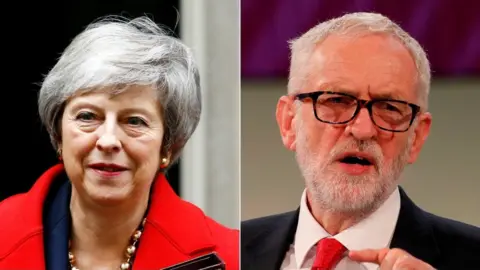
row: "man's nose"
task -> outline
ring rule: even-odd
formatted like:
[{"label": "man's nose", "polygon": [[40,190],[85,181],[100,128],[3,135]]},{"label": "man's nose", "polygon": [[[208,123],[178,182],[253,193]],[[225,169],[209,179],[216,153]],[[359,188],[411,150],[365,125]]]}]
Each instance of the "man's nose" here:
[{"label": "man's nose", "polygon": [[349,130],[352,135],[356,138],[360,140],[368,140],[374,138],[377,134],[377,130],[370,116],[369,112],[367,108],[361,108],[357,116],[350,122],[349,126]]}]

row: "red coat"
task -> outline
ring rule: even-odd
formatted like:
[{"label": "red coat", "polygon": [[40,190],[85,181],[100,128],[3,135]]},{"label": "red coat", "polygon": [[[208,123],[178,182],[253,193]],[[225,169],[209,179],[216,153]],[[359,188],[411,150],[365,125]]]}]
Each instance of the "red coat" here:
[{"label": "red coat", "polygon": [[[227,270],[239,270],[239,230],[228,229],[208,217],[197,207],[179,198],[171,188],[164,176],[162,174],[154,183],[153,194],[147,220],[132,269],[159,269],[215,251],[225,262]],[[63,171],[63,165],[56,165],[44,173],[37,181],[28,193],[13,196],[0,203],[0,269],[33,269],[38,270],[45,269],[42,217],[43,205],[51,184],[58,174]]]}]

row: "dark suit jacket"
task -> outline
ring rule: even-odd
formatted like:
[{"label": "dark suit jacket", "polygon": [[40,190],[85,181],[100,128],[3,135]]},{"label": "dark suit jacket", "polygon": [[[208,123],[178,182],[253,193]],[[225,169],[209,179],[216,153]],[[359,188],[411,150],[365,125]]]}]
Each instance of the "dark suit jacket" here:
[{"label": "dark suit jacket", "polygon": [[[404,191],[400,187],[401,207],[398,220],[392,241],[391,248],[401,248],[416,257],[430,264],[437,269],[467,270],[480,269],[480,228],[433,215],[424,211],[418,207],[409,199]],[[244,221],[241,226],[241,270],[279,270],[286,253],[293,242],[298,221],[299,209],[295,211]]]},{"label": "dark suit jacket", "polygon": [[[51,168],[40,177],[29,192],[11,197],[0,203],[0,269],[68,269],[68,237],[70,228],[69,201],[70,187],[68,182],[61,182],[64,171],[62,164]],[[171,188],[163,174],[159,174],[152,187],[151,196],[146,222],[133,265],[133,269],[161,269],[214,251],[225,262],[227,270],[234,270],[239,269],[239,231],[226,228],[205,215],[201,209],[179,198]]]}]

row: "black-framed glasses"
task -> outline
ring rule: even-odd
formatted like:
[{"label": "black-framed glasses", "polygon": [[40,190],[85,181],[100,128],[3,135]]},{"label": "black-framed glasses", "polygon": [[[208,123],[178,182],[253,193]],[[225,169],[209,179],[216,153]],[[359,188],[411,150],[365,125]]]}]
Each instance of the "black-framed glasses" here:
[{"label": "black-framed glasses", "polygon": [[325,123],[334,124],[345,124],[353,120],[358,114],[363,107],[367,108],[372,122],[378,127],[383,130],[394,132],[404,132],[409,129],[420,110],[420,106],[402,100],[386,99],[363,100],[351,95],[339,92],[323,91],[317,91],[315,92],[296,94],[295,98],[301,101],[308,99],[312,100],[314,114],[317,120]]}]

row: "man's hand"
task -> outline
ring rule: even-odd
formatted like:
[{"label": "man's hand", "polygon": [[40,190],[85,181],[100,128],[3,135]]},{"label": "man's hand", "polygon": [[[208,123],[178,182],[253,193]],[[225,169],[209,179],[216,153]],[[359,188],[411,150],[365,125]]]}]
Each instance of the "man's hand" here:
[{"label": "man's hand", "polygon": [[395,270],[400,269],[423,270],[433,270],[434,268],[428,264],[414,257],[403,250],[394,248],[395,249],[391,249],[386,248],[377,250],[369,249],[358,251],[350,251],[349,254],[350,259],[359,262],[368,262],[375,263],[379,265],[381,270]]}]

